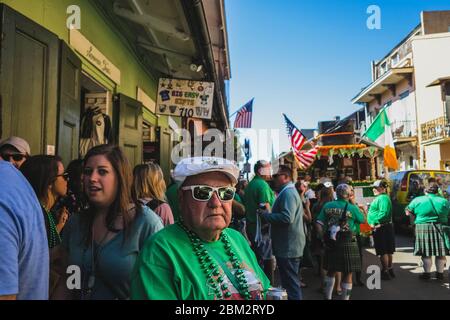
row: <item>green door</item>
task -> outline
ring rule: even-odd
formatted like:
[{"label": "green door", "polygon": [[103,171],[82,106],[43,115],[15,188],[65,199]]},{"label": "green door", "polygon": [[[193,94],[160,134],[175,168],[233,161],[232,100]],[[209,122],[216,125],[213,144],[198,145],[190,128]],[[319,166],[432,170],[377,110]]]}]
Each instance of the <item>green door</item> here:
[{"label": "green door", "polygon": [[5,5],[0,5],[1,17],[1,30],[0,93],[2,100],[1,121],[1,139],[13,135],[24,138],[30,145],[32,154],[53,152],[56,142],[58,70],[59,41],[57,36]]},{"label": "green door", "polygon": [[79,135],[80,117],[80,109],[81,89],[80,85],[81,69],[81,61],[65,42],[61,41],[60,69],[59,96],[58,138],[57,153],[62,159],[65,166],[72,160],[78,158]]},{"label": "green door", "polygon": [[141,102],[121,94],[115,96],[115,110],[114,115],[118,130],[117,135],[117,141],[119,146],[122,147],[132,167],[142,163],[143,151],[142,149],[143,145],[142,122],[143,124],[142,107]]}]

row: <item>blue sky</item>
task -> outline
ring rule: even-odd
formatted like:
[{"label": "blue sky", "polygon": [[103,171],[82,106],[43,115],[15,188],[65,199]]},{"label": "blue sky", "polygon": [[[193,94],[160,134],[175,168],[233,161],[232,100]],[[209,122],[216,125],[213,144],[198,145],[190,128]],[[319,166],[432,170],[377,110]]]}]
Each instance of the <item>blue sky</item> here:
[{"label": "blue sky", "polygon": [[[284,128],[284,123],[280,113],[285,112],[299,128],[317,128],[317,122],[329,120],[338,115],[344,117],[359,108],[349,102],[360,90],[371,82],[370,61],[381,59],[413,29],[420,23],[420,11],[450,10],[450,2],[445,0],[284,0],[277,1],[260,0],[225,0],[231,61],[232,78],[230,84],[230,115],[251,98],[255,97],[254,106],[253,129],[280,129],[280,152],[289,148],[289,143]],[[365,24],[370,15],[365,12],[370,5],[378,5],[381,10],[381,30],[369,30]]]}]

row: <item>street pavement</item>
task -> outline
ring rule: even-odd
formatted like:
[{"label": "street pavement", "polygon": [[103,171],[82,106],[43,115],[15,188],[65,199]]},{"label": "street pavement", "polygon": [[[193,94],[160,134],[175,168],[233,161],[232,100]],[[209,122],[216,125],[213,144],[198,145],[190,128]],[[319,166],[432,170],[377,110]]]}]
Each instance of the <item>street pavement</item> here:
[{"label": "street pavement", "polygon": [[[413,237],[397,235],[396,240],[397,251],[394,255],[394,267],[396,278],[392,280],[386,281],[381,280],[381,289],[368,290],[367,286],[361,287],[353,286],[351,300],[450,300],[450,294],[448,274],[447,272],[450,259],[448,260],[446,269],[444,273],[445,277],[445,281],[438,281],[435,277],[433,273],[430,281],[420,280],[418,277],[423,271],[420,257],[413,256],[413,248],[414,242]],[[320,283],[320,279],[317,275],[317,270],[308,269],[304,269],[302,273],[303,275],[303,281],[308,285],[303,290],[303,295],[305,300],[319,300],[323,299],[323,295],[318,290]],[[380,265],[379,260],[376,256],[374,248],[366,248],[364,251],[362,280],[366,285],[366,280],[371,274],[366,273],[367,267],[371,265]],[[332,299],[340,299],[336,294]],[[433,258],[433,272],[435,271],[434,262]]]}]

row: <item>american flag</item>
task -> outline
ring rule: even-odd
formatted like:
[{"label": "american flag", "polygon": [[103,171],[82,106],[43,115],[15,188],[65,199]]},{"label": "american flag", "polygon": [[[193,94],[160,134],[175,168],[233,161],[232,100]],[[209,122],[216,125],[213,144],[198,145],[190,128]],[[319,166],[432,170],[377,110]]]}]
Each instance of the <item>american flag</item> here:
[{"label": "american flag", "polygon": [[304,170],[311,166],[315,159],[318,152],[318,148],[316,145],[313,149],[306,151],[301,151],[301,150],[305,143],[307,139],[297,127],[289,120],[285,114],[283,114],[286,123],[287,129],[288,134],[291,140],[291,145],[293,153],[299,164],[300,168]]},{"label": "american flag", "polygon": [[234,128],[251,128],[252,118],[253,99],[252,99],[237,111],[237,113],[234,124]]}]

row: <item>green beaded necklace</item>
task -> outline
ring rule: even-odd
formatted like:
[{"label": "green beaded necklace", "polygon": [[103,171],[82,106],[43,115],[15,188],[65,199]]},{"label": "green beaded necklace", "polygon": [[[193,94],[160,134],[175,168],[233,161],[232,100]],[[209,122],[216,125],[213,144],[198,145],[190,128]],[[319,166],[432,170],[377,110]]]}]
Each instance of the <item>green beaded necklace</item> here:
[{"label": "green beaded necklace", "polygon": [[50,249],[61,243],[61,238],[57,230],[55,222],[51,213],[46,207],[47,206],[41,205],[44,210],[48,218],[49,224],[48,244]]},{"label": "green beaded necklace", "polygon": [[[199,237],[192,231],[187,228],[183,223],[179,221],[178,224],[187,234],[193,246],[193,250],[198,259],[202,269],[206,276],[208,284],[212,286],[215,296],[219,299],[226,299],[231,297],[231,293],[226,283],[224,282],[225,278],[224,272],[221,273],[217,264],[210,255]],[[225,250],[231,261],[233,268],[236,269],[234,276],[237,281],[238,287],[236,288],[244,299],[249,300],[251,297],[248,284],[243,269],[241,269],[241,263],[232,249],[231,244],[226,234],[222,232],[219,239],[224,243]],[[212,278],[217,276],[217,279]]]}]

